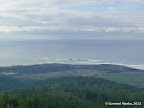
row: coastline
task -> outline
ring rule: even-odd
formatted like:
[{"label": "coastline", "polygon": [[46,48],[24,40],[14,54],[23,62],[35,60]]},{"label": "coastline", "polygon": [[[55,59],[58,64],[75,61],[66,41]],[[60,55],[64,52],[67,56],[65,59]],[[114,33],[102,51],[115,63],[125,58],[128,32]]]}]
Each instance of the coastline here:
[{"label": "coastline", "polygon": [[21,66],[30,66],[35,65],[50,64],[58,64],[73,65],[100,65],[105,64],[114,65],[125,66],[131,68],[137,69],[144,70],[144,65],[127,64],[117,63],[103,62],[102,60],[98,60],[84,59],[54,59],[50,60],[42,62],[30,64],[21,64],[7,65],[1,65],[0,67],[6,67]]}]

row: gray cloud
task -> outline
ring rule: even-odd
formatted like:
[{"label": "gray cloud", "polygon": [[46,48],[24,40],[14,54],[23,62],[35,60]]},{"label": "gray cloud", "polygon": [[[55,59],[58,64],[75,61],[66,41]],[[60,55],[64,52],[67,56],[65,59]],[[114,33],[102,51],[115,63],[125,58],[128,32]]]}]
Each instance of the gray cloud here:
[{"label": "gray cloud", "polygon": [[[118,11],[113,7],[109,7],[107,11],[99,11],[101,12],[95,11],[83,11],[71,9],[69,10],[62,7],[70,7],[89,6],[96,5],[94,6],[100,5],[105,2],[109,3],[113,3],[118,0],[103,0],[102,1],[104,2],[102,2],[95,0],[61,0],[62,1],[56,0],[43,1],[37,0],[31,0],[27,1],[19,0],[15,0],[15,2],[12,2],[12,0],[6,0],[4,1],[0,1],[0,33],[9,35],[13,34],[14,35],[18,34],[18,35],[22,34],[29,35],[49,35],[62,36],[66,37],[67,35],[76,36],[76,35],[82,38],[83,38],[84,34],[86,36],[100,37],[100,35],[105,37],[106,35],[108,36],[112,36],[112,37],[117,34],[119,36],[120,34],[123,35],[125,34],[130,36],[132,34],[137,34],[141,36],[142,33],[144,33],[144,12],[122,12]],[[144,2],[141,0],[128,0],[127,2]],[[122,0],[119,0],[120,1],[126,1]]]},{"label": "gray cloud", "polygon": [[131,3],[144,3],[144,1],[142,0],[102,0],[103,2],[112,3],[112,4],[116,2],[120,2]]}]

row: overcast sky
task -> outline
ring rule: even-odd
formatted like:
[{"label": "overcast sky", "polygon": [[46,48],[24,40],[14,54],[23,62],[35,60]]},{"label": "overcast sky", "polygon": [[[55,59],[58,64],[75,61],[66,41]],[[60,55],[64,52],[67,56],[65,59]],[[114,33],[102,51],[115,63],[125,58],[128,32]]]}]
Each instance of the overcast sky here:
[{"label": "overcast sky", "polygon": [[7,39],[64,39],[144,39],[144,0],[0,0],[0,39],[4,38]]}]

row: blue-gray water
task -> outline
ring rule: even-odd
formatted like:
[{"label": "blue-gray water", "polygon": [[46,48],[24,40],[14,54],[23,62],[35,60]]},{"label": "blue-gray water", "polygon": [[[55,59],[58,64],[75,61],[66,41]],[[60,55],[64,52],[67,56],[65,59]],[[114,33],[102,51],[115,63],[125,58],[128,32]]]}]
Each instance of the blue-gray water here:
[{"label": "blue-gray water", "polygon": [[136,65],[143,66],[144,64],[144,49],[143,51],[144,44],[144,40],[92,40],[35,40],[15,41],[2,41],[1,39],[0,44],[0,66],[19,65],[37,64],[40,63],[67,63],[86,64],[107,63],[114,63],[130,65]]}]

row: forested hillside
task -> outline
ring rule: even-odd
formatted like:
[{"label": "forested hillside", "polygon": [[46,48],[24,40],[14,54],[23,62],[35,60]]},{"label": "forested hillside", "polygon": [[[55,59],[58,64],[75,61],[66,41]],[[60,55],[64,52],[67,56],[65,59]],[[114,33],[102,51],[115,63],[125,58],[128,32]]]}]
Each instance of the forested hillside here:
[{"label": "forested hillside", "polygon": [[0,93],[5,91],[8,90],[16,88],[23,87],[24,85],[24,83],[23,83],[19,80],[15,78],[8,76],[0,75]]},{"label": "forested hillside", "polygon": [[133,108],[131,107],[138,108],[143,108],[144,98],[144,90],[139,88],[134,87],[126,84],[122,84],[111,81],[93,77],[66,77],[62,78],[51,78],[44,81],[37,82],[37,83],[28,88],[18,89],[9,93],[6,92],[0,96],[0,108],[112,108],[122,108],[126,106],[106,106],[104,102],[141,102],[140,106],[137,105],[133,106],[127,106],[125,107],[128,108]]}]

